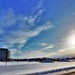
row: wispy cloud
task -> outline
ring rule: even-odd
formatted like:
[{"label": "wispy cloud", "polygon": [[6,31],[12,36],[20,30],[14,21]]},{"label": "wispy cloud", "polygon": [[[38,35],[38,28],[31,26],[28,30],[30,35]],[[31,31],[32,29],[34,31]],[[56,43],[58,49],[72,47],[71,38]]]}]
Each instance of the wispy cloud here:
[{"label": "wispy cloud", "polygon": [[64,55],[68,55],[73,54],[75,53],[75,47],[71,47],[69,48],[65,48],[58,51],[59,56],[60,54],[64,56]]},{"label": "wispy cloud", "polygon": [[8,9],[10,10],[4,11],[0,14],[0,26],[2,27],[14,25],[16,22],[16,20],[15,16],[16,18],[14,10],[10,8]]},{"label": "wispy cloud", "polygon": [[43,46],[46,46],[48,44],[46,43],[41,43],[37,45]]},{"label": "wispy cloud", "polygon": [[75,12],[74,11],[71,15],[71,16],[75,16]]},{"label": "wispy cloud", "polygon": [[26,22],[32,26],[35,26],[35,22],[39,19],[40,19],[41,16],[44,11],[45,10],[41,9],[34,15],[33,15],[26,17],[25,15],[24,19]]},{"label": "wispy cloud", "polygon": [[12,35],[5,38],[8,43],[12,45],[16,44],[17,43],[21,46],[19,47],[23,46],[23,43],[24,45],[27,41],[28,40],[32,37],[34,37],[40,34],[40,32],[47,30],[54,27],[53,26],[50,22],[50,24],[48,23],[46,23],[46,24],[38,27],[33,30],[27,32],[23,31],[16,31],[15,33],[15,31],[10,34]]},{"label": "wispy cloud", "polygon": [[33,14],[38,10],[40,10],[42,5],[44,1],[45,0],[42,0],[38,1],[38,2],[36,6],[32,8],[33,10],[32,14]]},{"label": "wispy cloud", "polygon": [[56,52],[52,53],[51,57],[71,57],[69,56],[73,57],[75,54],[75,47],[68,47],[70,48],[65,48],[61,49]]},{"label": "wispy cloud", "polygon": [[[2,13],[2,14],[0,18],[0,23],[1,27],[0,28],[3,29],[1,30],[5,32],[0,32],[3,34],[1,35],[7,34],[7,36],[3,36],[3,37],[1,41],[2,42],[6,42],[2,45],[5,45],[3,46],[10,45],[6,47],[10,48],[13,52],[13,49],[18,50],[16,49],[20,50],[21,50],[21,49],[27,42],[27,41],[33,37],[37,36],[43,31],[45,31],[54,27],[51,22],[52,21],[49,21],[40,26],[38,24],[37,26],[36,19],[41,16],[42,10],[38,11],[39,12],[35,15],[29,15],[31,16],[20,15],[22,14],[17,15],[15,12],[15,10],[14,10],[11,8],[3,12]],[[14,51],[13,53],[12,51],[12,54],[16,52],[18,51]],[[9,30],[10,31],[7,30],[8,28]],[[50,48],[49,46],[48,48]]]},{"label": "wispy cloud", "polygon": [[[42,14],[43,14],[43,12],[46,10],[41,8],[43,4],[44,0],[39,0],[39,1],[37,1],[38,2],[36,6],[32,8],[33,11],[32,12],[31,14],[34,15],[34,17],[32,16],[30,18],[33,18],[30,20],[30,23],[32,23],[32,25],[34,20],[36,20],[38,22],[40,20]],[[38,11],[37,14],[36,11]],[[35,15],[34,14],[35,14]]]},{"label": "wispy cloud", "polygon": [[[15,58],[32,58],[45,57],[49,57],[53,55],[53,51],[52,53],[51,51],[54,46],[55,45],[49,44],[47,46],[42,48],[38,50],[31,51],[27,52],[22,52],[18,55],[15,56]],[[50,53],[49,54],[49,52],[50,52]],[[33,56],[33,54],[34,54],[34,55]]]},{"label": "wispy cloud", "polygon": [[39,9],[42,5],[44,0],[40,0],[40,2],[38,2],[38,4],[36,8],[37,9]]}]

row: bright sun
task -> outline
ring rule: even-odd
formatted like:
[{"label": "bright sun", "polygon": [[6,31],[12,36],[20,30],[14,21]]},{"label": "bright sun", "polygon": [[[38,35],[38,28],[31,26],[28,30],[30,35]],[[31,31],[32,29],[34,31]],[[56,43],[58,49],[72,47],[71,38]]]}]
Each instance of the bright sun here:
[{"label": "bright sun", "polygon": [[72,47],[75,47],[75,34],[71,35],[68,39],[68,45]]}]

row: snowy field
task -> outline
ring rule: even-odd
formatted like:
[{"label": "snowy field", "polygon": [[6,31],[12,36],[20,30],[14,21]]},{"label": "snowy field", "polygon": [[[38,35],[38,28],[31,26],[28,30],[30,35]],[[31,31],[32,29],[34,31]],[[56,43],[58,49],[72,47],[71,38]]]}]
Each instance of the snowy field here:
[{"label": "snowy field", "polygon": [[[7,65],[5,62],[1,62],[0,65],[0,75],[26,75],[27,74],[41,72],[48,71],[57,69],[70,67],[74,66],[75,68],[75,62],[58,62],[50,63],[46,63],[32,62],[7,62]],[[68,71],[61,71],[63,72],[56,73],[52,74],[54,73],[50,74],[48,75],[57,75],[62,73],[62,74],[67,72]],[[75,71],[75,69],[69,71],[68,72]],[[46,75],[47,75],[47,74],[46,73]]]}]

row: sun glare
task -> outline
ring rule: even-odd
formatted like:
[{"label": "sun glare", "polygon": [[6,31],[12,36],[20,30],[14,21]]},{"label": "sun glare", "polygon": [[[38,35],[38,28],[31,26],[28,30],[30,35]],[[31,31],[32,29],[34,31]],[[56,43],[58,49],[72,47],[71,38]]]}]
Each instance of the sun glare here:
[{"label": "sun glare", "polygon": [[72,47],[75,47],[75,34],[71,35],[68,39],[68,45]]}]

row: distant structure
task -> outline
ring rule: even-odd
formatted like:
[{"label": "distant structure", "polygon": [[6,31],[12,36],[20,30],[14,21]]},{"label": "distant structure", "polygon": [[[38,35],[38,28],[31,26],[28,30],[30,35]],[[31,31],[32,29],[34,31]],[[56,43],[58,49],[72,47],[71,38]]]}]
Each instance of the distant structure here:
[{"label": "distant structure", "polygon": [[9,53],[8,49],[4,48],[0,48],[0,61],[7,61],[9,59],[9,55],[10,51]]}]

